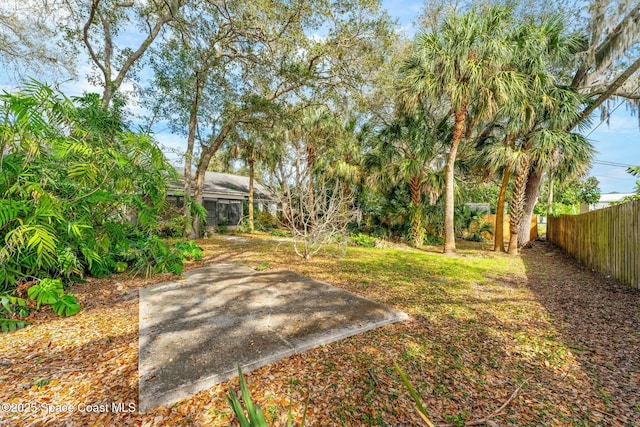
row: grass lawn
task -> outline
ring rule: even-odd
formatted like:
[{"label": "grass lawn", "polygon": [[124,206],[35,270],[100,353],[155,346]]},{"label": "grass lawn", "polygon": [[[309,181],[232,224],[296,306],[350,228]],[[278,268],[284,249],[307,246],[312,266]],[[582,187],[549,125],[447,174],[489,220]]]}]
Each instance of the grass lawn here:
[{"label": "grass lawn", "polygon": [[[417,250],[401,247],[386,249],[349,248],[345,257],[332,247],[307,262],[296,257],[289,242],[263,237],[247,239],[210,238],[198,242],[205,250],[205,260],[190,267],[217,261],[240,262],[258,269],[291,269],[405,311],[410,319],[284,359],[246,375],[254,398],[277,425],[284,423],[290,399],[299,418],[308,400],[307,426],[381,426],[422,425],[410,398],[392,366],[396,360],[421,395],[434,423],[459,425],[490,415],[489,425],[640,425],[640,332],[640,294],[579,267],[546,244],[538,243],[519,258],[484,251],[481,245],[462,244],[457,256],[443,256],[436,247]],[[44,312],[35,315],[31,327],[0,337],[0,363],[10,368],[0,373],[0,402],[45,402],[50,405],[137,402],[137,287],[164,280],[166,276],[143,280],[122,276],[75,285],[73,289],[83,304],[83,312],[64,320]],[[0,418],[10,416],[17,425],[159,425],[229,426],[231,413],[224,397],[229,385],[237,389],[237,379],[199,393],[179,403],[142,414],[102,412],[3,413]],[[494,411],[516,394],[499,414]],[[622,320],[615,315],[622,309],[626,315]]]}]

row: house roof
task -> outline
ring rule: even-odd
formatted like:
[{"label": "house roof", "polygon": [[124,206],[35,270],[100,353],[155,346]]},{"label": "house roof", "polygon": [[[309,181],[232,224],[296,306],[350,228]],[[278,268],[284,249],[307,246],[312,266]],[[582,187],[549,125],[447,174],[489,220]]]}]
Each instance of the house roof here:
[{"label": "house roof", "polygon": [[[203,192],[205,197],[238,199],[247,199],[249,191],[249,177],[223,173],[206,171],[205,175],[204,190]],[[275,200],[275,195],[265,187],[254,179],[254,197],[258,200]],[[180,169],[176,168],[177,172],[181,177],[180,182],[169,186],[168,193],[173,195],[182,189],[182,184],[184,181],[184,171]]]},{"label": "house roof", "polygon": [[613,193],[609,193],[601,194],[599,201],[599,203],[608,203],[615,202],[619,201],[628,196],[631,196],[635,194],[633,193],[625,193],[611,192]]}]

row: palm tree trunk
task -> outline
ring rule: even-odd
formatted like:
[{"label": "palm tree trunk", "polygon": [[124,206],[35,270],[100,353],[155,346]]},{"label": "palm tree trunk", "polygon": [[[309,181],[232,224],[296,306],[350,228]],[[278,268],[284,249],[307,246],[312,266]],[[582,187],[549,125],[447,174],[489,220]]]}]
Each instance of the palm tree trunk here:
[{"label": "palm tree trunk", "polygon": [[522,156],[519,160],[517,169],[512,198],[510,205],[510,237],[508,249],[508,253],[512,255],[518,255],[518,239],[519,227],[523,213],[525,190],[528,175],[527,173],[529,169],[529,163],[525,156]]},{"label": "palm tree trunk", "polygon": [[548,218],[551,216],[552,212],[552,208],[554,196],[553,191],[554,193],[554,182],[553,173],[549,171],[549,175],[548,180],[549,178],[548,189],[547,210],[546,214],[547,216],[547,225],[548,223]]},{"label": "palm tree trunk", "polygon": [[456,252],[454,224],[454,169],[458,148],[461,142],[464,131],[465,120],[468,106],[468,102],[464,102],[460,108],[455,111],[454,118],[454,126],[451,147],[447,159],[445,170],[445,196],[444,247],[443,252],[446,254],[452,254]]},{"label": "palm tree trunk", "polygon": [[524,196],[524,201],[523,216],[520,222],[519,235],[519,239],[518,243],[520,247],[530,241],[531,226],[534,208],[537,203],[537,196],[544,173],[544,172],[540,166],[535,166],[528,175]]},{"label": "palm tree trunk", "polygon": [[411,220],[410,243],[414,248],[422,245],[424,240],[424,229],[422,223],[422,214],[420,209],[421,201],[421,192],[420,179],[417,177],[413,177],[409,183],[411,194]]},{"label": "palm tree trunk", "polygon": [[255,159],[253,154],[253,150],[251,150],[248,157],[249,173],[249,186],[248,205],[249,227],[249,233],[254,233],[254,167]]},{"label": "palm tree trunk", "polygon": [[504,212],[507,189],[511,173],[509,168],[505,166],[503,173],[503,178],[497,204],[494,231],[494,251],[499,252],[505,252],[504,243]]}]

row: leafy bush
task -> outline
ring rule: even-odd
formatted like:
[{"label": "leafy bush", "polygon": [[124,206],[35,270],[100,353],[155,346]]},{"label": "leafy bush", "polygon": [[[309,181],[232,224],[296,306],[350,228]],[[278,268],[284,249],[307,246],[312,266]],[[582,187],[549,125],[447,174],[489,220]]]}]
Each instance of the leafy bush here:
[{"label": "leafy bush", "polygon": [[[161,227],[160,214],[165,211],[166,180],[176,174],[149,134],[131,131],[125,124],[118,106],[107,110],[101,107],[99,97],[93,94],[71,99],[33,80],[21,92],[0,94],[0,151],[3,155],[0,165],[0,292],[12,292],[20,282],[49,277],[70,281],[88,274],[104,276],[135,263],[122,258],[132,248],[153,265],[152,270],[181,271],[181,258],[156,241],[149,240]],[[59,309],[66,313],[73,310],[70,298],[59,299]]]},{"label": "leafy bush", "polygon": [[29,313],[26,300],[15,296],[10,295],[5,293],[5,294],[0,295],[0,329],[3,333],[13,331],[24,327],[30,323],[22,319],[28,315]]},{"label": "leafy bush", "polygon": [[74,295],[70,293],[65,293],[62,281],[58,279],[45,278],[30,286],[28,282],[22,286],[29,286],[27,290],[27,297],[34,303],[30,303],[25,299],[6,293],[0,295],[0,315],[8,317],[0,317],[0,328],[2,332],[10,332],[24,327],[30,323],[23,319],[29,315],[29,307],[35,303],[35,308],[39,310],[42,305],[51,305],[55,313],[60,316],[71,316],[79,312],[81,307]]},{"label": "leafy bush", "polygon": [[351,234],[349,240],[354,245],[365,247],[372,248],[376,246],[376,238],[363,233],[359,233],[355,234]]},{"label": "leafy bush", "polygon": [[488,240],[484,234],[493,235],[493,225],[489,222],[482,222],[476,225],[470,229],[468,233],[465,234],[464,239],[466,240],[478,242],[487,242]]},{"label": "leafy bush", "polygon": [[444,242],[443,238],[432,234],[427,233],[425,236],[424,241],[424,245],[431,245],[435,246],[442,245]]},{"label": "leafy bush", "polygon": [[36,310],[43,304],[51,305],[55,313],[61,316],[71,316],[80,311],[80,305],[74,295],[69,293],[65,293],[62,282],[58,279],[44,278],[38,284],[31,286],[28,290],[28,297],[36,302]]},{"label": "leafy bush", "polygon": [[269,234],[273,236],[280,237],[291,237],[292,233],[290,231],[286,230],[276,229],[274,229],[269,231]]},{"label": "leafy bush", "polygon": [[184,256],[180,250],[170,246],[167,242],[155,236],[141,238],[128,242],[128,245],[122,247],[120,252],[115,253],[114,259],[118,261],[127,263],[135,275],[141,274],[147,277],[155,273],[172,273],[177,275],[181,274],[184,268],[183,263]]},{"label": "leafy bush", "polygon": [[198,246],[195,242],[191,241],[180,241],[175,243],[175,248],[179,251],[183,258],[196,260],[201,260],[203,256],[203,252],[202,248]]},{"label": "leafy bush", "polygon": [[263,231],[267,232],[272,230],[276,228],[279,224],[279,220],[275,216],[268,212],[264,211],[257,211],[255,219],[255,229],[259,231]]},{"label": "leafy bush", "polygon": [[229,229],[228,228],[228,224],[226,219],[221,219],[216,228],[216,232],[223,234],[227,233]]}]

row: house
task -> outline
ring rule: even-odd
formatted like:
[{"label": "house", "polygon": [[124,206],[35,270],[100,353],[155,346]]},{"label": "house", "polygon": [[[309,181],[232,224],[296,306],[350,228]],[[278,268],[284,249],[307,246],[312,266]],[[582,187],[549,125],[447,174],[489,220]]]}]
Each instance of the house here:
[{"label": "house", "polygon": [[598,202],[592,205],[587,205],[581,202],[580,209],[580,213],[584,213],[598,209],[609,207],[613,203],[621,201],[621,200],[626,197],[632,196],[636,193],[623,193],[614,192],[610,193],[601,194]]},{"label": "house", "polygon": [[[243,204],[249,197],[249,178],[244,176],[207,171],[205,175],[203,198],[203,205],[207,212],[206,226],[211,227],[221,225],[226,225],[232,227],[239,225],[243,218]],[[254,180],[254,204],[262,211],[267,211],[275,214],[277,205],[275,195],[261,184]],[[183,178],[178,182],[170,185],[167,191],[168,199],[181,207],[184,193]],[[184,177],[184,171],[176,168],[180,176]],[[194,186],[192,182],[192,193]]]}]

